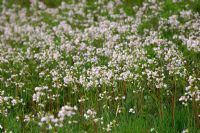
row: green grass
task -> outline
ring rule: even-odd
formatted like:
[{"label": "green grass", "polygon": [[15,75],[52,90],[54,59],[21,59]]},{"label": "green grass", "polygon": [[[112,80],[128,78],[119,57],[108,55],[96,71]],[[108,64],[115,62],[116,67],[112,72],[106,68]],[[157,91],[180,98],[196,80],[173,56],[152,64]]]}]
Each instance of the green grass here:
[{"label": "green grass", "polygon": [[199,132],[200,130],[194,129],[195,125],[194,121],[191,121],[192,116],[190,113],[190,112],[187,107],[184,108],[180,107],[182,108],[177,108],[175,112],[176,112],[175,121],[175,125],[176,126],[172,127],[172,123],[171,110],[165,108],[164,115],[162,122],[157,115],[153,116],[149,113],[148,115],[148,111],[144,116],[137,116],[129,114],[123,115],[121,116],[119,121],[120,121],[119,127],[115,128],[116,129],[112,132],[119,132],[119,133],[123,132],[132,133],[132,132],[137,133],[144,133],[149,132],[151,128],[153,128],[159,133],[181,133],[183,129],[189,129],[189,132]]}]

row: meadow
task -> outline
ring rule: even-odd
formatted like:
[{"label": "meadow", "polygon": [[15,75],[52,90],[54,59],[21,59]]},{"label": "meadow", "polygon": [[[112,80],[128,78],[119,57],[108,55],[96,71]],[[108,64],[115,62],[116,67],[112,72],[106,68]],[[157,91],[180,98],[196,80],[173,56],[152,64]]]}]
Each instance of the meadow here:
[{"label": "meadow", "polygon": [[0,133],[112,133],[200,133],[200,19],[200,0],[0,0]]}]

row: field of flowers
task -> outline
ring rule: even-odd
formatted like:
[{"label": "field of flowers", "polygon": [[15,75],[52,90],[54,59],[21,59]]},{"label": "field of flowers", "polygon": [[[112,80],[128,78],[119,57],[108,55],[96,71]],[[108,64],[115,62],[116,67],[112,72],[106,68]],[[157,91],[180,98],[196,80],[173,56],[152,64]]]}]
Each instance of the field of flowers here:
[{"label": "field of flowers", "polygon": [[200,0],[64,0],[0,0],[0,133],[98,133],[106,132],[121,133],[196,133],[200,132],[200,36]]}]

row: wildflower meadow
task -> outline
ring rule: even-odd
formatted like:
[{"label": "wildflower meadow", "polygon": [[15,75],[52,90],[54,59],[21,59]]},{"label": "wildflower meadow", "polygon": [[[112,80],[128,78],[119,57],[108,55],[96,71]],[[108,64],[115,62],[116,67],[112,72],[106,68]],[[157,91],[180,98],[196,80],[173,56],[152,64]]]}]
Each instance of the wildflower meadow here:
[{"label": "wildflower meadow", "polygon": [[200,133],[200,0],[0,0],[0,133],[121,133]]}]

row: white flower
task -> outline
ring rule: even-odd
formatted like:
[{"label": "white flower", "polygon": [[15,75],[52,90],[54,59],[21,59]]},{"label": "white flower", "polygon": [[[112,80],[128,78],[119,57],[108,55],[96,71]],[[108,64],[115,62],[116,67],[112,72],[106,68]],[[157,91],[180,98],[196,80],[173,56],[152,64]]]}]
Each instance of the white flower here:
[{"label": "white flower", "polygon": [[84,116],[86,119],[91,118],[95,118],[97,113],[94,111],[90,109],[88,109],[86,113],[85,112]]},{"label": "white flower", "polygon": [[130,108],[129,111],[129,113],[131,113],[135,114],[135,110],[132,108]]},{"label": "white flower", "polygon": [[36,5],[37,4],[37,0],[30,0],[30,2],[32,5]]},{"label": "white flower", "polygon": [[189,130],[188,129],[184,129],[181,133],[189,133]]},{"label": "white flower", "polygon": [[14,98],[11,102],[13,106],[14,106],[17,102]]},{"label": "white flower", "polygon": [[73,83],[73,79],[72,76],[68,75],[65,77],[64,76],[64,80],[63,78],[65,84],[67,85],[71,83],[72,81]]},{"label": "white flower", "polygon": [[73,107],[66,105],[62,107],[58,114],[58,116],[61,120],[65,120],[64,119],[65,116],[70,117],[74,116],[76,114],[77,108],[76,106]]},{"label": "white flower", "polygon": [[151,132],[155,131],[155,128],[151,128],[150,131]]},{"label": "white flower", "polygon": [[168,21],[170,25],[171,24],[173,26],[178,26],[179,25],[179,21],[177,19],[177,15],[173,15],[171,16],[170,16]]}]

